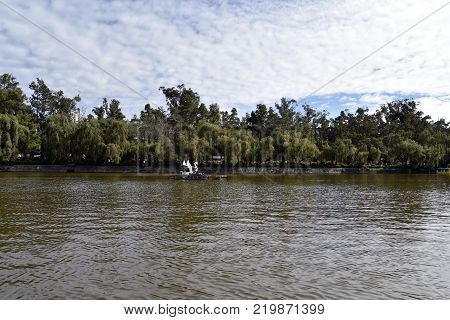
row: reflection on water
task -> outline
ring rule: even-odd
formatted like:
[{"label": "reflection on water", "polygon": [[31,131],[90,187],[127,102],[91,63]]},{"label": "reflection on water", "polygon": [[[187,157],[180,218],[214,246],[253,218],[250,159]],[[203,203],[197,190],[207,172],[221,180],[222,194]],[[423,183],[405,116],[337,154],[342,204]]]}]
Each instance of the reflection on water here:
[{"label": "reflection on water", "polygon": [[79,174],[10,174],[0,174],[0,299],[159,299],[325,299],[448,298],[450,294],[450,225],[449,178],[445,176],[423,175],[309,175],[294,177],[234,177],[225,181],[176,181],[154,176]]}]

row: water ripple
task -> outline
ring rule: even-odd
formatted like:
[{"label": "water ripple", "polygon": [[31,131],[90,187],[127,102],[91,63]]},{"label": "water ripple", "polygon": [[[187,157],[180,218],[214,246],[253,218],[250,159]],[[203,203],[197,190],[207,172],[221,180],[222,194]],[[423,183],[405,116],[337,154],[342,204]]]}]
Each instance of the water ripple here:
[{"label": "water ripple", "polygon": [[450,295],[450,210],[448,177],[425,175],[312,175],[296,177],[234,177],[226,181],[183,182],[150,176],[82,174],[0,174],[0,298],[8,299],[300,299],[445,299]]}]

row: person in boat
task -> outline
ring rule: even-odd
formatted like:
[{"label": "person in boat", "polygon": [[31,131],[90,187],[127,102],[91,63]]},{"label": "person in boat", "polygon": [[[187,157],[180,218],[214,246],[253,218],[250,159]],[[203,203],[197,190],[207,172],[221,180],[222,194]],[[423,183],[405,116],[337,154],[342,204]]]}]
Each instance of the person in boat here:
[{"label": "person in boat", "polygon": [[190,174],[189,173],[189,169],[187,165],[186,160],[183,160],[183,161],[181,165],[181,169],[180,173],[184,175]]},{"label": "person in boat", "polygon": [[193,168],[189,161],[190,160],[183,160],[181,167],[182,171],[181,172],[182,174],[187,175],[194,173]]},{"label": "person in boat", "polygon": [[193,173],[198,173],[198,163],[196,160],[194,163],[193,169]]},{"label": "person in boat", "polygon": [[199,162],[195,161],[193,167],[190,163],[189,160],[185,160],[182,162],[181,169],[182,169],[181,174],[184,175],[189,175],[193,174],[196,175],[200,174],[198,170],[198,163]]}]

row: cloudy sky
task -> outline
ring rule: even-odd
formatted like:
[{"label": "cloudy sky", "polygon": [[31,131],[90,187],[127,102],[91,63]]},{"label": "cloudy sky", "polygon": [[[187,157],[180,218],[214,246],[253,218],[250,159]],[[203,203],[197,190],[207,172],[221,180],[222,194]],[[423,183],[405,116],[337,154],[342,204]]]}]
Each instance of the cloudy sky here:
[{"label": "cloudy sky", "polygon": [[[0,0],[0,73],[13,73],[24,87],[37,77],[43,78],[52,89],[61,89],[70,95],[80,94],[82,98],[81,106],[88,112],[101,102],[102,97],[119,98],[128,117],[136,113],[149,101],[154,105],[165,105],[159,86],[173,86],[183,83],[200,93],[203,101],[208,104],[218,102],[224,110],[236,106],[242,116],[258,103],[272,104],[284,96],[299,100],[321,110],[326,108],[332,115],[343,109],[353,110],[359,105],[372,110],[381,103],[401,98],[415,98],[421,102],[421,108],[435,119],[443,117],[450,122],[450,2],[442,0],[367,1],[351,0],[294,0],[290,1],[266,0],[251,1],[237,0],[146,1],[132,0],[127,1],[87,0],[69,1],[47,0]],[[323,87],[328,82],[439,8],[437,12],[335,80]],[[109,75],[64,46],[61,41],[107,71]],[[31,21],[56,37],[60,42],[35,26]]]}]

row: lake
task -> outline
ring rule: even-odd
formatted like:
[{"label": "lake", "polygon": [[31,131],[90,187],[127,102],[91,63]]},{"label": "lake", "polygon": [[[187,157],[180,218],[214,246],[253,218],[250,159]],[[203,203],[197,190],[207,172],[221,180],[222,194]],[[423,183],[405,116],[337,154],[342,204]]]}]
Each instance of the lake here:
[{"label": "lake", "polygon": [[0,173],[0,299],[448,299],[450,295],[450,177],[436,175],[356,174],[285,176],[235,176],[225,180],[199,181],[178,181],[159,176],[124,174],[86,174]]}]

